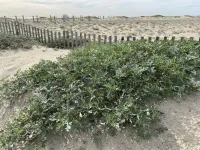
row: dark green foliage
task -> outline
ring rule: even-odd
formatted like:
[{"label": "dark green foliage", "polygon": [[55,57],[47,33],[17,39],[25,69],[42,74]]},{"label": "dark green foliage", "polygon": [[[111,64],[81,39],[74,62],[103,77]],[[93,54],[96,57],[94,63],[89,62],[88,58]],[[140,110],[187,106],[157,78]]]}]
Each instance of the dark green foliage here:
[{"label": "dark green foliage", "polygon": [[33,44],[34,45],[38,43],[31,38],[23,36],[17,36],[6,34],[0,33],[0,49],[16,49],[21,48],[28,49],[32,48]]},{"label": "dark green foliage", "polygon": [[2,146],[19,143],[23,141],[32,143],[37,139],[45,136],[49,133],[66,131],[92,129],[95,127],[120,130],[127,126],[131,126],[134,130],[141,129],[137,133],[143,136],[148,136],[150,124],[157,121],[157,113],[155,107],[156,100],[171,96],[178,95],[189,92],[196,89],[198,85],[196,81],[199,73],[200,59],[200,47],[197,42],[191,41],[158,41],[151,43],[144,40],[127,43],[120,43],[112,45],[91,46],[91,47],[72,51],[68,56],[61,58],[56,62],[46,61],[42,61],[30,69],[24,72],[19,72],[13,79],[2,82],[0,89],[2,99],[10,99],[17,98],[26,93],[31,93],[28,106],[20,112],[18,116],[11,122],[7,123],[7,128],[0,134],[0,138]]}]

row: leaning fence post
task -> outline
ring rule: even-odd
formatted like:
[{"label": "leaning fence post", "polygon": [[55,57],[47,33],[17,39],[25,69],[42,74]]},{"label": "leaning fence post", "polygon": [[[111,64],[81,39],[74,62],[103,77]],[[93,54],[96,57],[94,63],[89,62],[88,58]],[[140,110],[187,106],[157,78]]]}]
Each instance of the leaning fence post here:
[{"label": "leaning fence post", "polygon": [[7,22],[7,19],[5,15],[4,17],[4,21]]}]

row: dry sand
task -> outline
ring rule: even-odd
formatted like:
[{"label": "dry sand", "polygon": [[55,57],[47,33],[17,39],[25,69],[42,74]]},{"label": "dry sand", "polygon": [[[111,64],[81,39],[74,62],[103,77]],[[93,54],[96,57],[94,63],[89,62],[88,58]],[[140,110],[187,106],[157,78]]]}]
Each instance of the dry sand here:
[{"label": "dry sand", "polygon": [[26,24],[30,24],[38,27],[42,29],[48,29],[61,32],[64,30],[68,31],[72,31],[80,33],[80,32],[93,35],[93,34],[98,35],[102,35],[113,36],[117,35],[120,39],[121,36],[130,37],[138,37],[138,38],[142,36],[146,38],[150,36],[150,37],[154,37],[158,36],[162,37],[166,36],[170,38],[174,36],[178,38],[183,37],[195,37],[197,40],[200,36],[200,17],[195,17],[185,16],[181,17],[177,16],[178,17],[148,17],[122,18],[117,17],[105,19],[93,19],[89,21],[85,19],[84,21],[76,20],[75,22],[71,21],[73,20],[64,22],[62,19],[57,19],[56,23],[52,22],[47,18],[39,19],[39,23],[33,23],[32,20],[26,20]]},{"label": "dry sand", "polygon": [[[172,100],[166,100],[157,106],[159,110],[165,114],[162,117],[161,123],[167,130],[163,133],[159,134],[158,137],[154,137],[149,140],[145,140],[135,139],[134,137],[130,137],[128,133],[125,132],[119,133],[114,137],[103,137],[102,142],[101,148],[97,148],[92,139],[88,135],[82,134],[74,134],[69,137],[71,138],[66,138],[65,139],[66,135],[60,136],[56,136],[50,137],[47,143],[47,147],[50,150],[81,150],[81,146],[83,150],[96,150],[100,149],[101,150],[200,150],[200,93],[194,93],[194,94],[186,96],[182,98],[175,98]],[[19,68],[23,70],[28,68],[42,59],[56,60],[56,57],[67,54],[68,52],[67,50],[63,50],[55,51],[55,50],[43,47],[35,47],[31,50],[25,51],[21,50],[13,51],[0,51],[0,78],[7,77],[14,74]],[[24,104],[22,99],[21,102],[16,100],[16,103],[11,106],[7,103],[1,104],[0,109],[0,129],[4,127],[5,122],[9,119],[16,110],[22,108]]]}]

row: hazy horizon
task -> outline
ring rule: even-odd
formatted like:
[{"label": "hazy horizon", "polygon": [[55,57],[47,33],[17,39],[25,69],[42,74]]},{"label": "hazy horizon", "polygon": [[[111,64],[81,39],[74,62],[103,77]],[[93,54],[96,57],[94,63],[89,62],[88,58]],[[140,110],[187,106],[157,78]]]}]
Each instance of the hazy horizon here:
[{"label": "hazy horizon", "polygon": [[70,16],[74,15],[77,16],[83,15],[86,16],[88,15],[93,16],[129,16],[127,17],[146,16],[158,15],[169,16],[182,16],[187,15],[196,16],[200,15],[200,0],[108,0],[110,1],[102,0],[95,1],[91,0],[5,0],[0,0],[0,16],[5,16],[12,17],[25,15],[23,16],[29,17],[38,15],[39,16],[49,17],[50,15],[60,17],[64,14],[68,14]]}]

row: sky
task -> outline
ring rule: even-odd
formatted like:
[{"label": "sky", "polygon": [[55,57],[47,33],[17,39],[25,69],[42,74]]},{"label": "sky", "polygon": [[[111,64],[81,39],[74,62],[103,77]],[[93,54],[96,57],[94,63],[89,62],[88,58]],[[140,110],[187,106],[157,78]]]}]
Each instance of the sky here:
[{"label": "sky", "polygon": [[64,14],[68,14],[70,16],[74,16],[72,15],[78,16],[82,15],[86,16],[90,15],[91,16],[127,16],[131,17],[138,16],[149,16],[158,14],[168,16],[173,16],[194,15],[192,16],[200,15],[200,0],[0,0],[0,16],[6,16],[10,17],[15,16],[21,16],[23,15],[28,17],[33,16],[51,16],[49,15],[60,17]]}]

